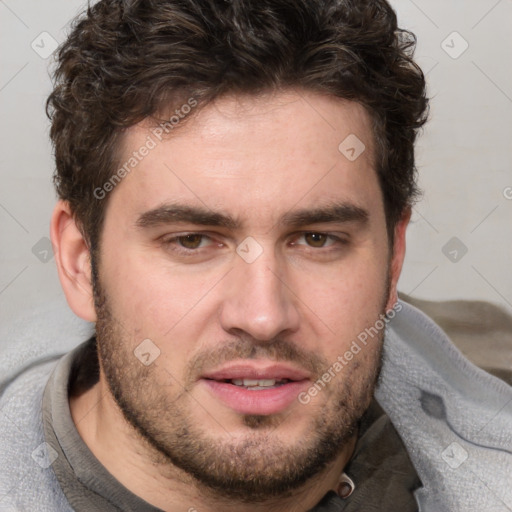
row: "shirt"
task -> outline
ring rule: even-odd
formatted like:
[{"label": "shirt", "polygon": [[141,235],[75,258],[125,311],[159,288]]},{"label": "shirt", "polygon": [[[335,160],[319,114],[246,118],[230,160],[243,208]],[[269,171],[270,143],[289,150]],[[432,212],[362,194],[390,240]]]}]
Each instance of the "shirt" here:
[{"label": "shirt", "polygon": [[[99,369],[95,338],[91,338],[61,359],[50,377],[43,396],[43,425],[46,442],[56,451],[52,468],[63,491],[72,508],[77,512],[112,512],[117,511],[162,512],[126,488],[100,463],[81,438],[72,419],[69,406],[69,396],[82,394],[99,380]],[[359,422],[358,439],[353,455],[343,471],[354,481],[355,488],[348,498],[342,498],[333,491],[328,492],[324,497],[310,512],[370,511],[417,512],[418,508],[412,492],[422,485],[402,442],[390,420],[374,399],[371,405]]]}]

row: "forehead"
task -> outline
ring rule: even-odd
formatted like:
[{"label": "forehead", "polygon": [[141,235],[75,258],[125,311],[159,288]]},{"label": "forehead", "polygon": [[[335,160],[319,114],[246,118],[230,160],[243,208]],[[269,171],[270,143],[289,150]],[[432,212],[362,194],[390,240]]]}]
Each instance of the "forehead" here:
[{"label": "forehead", "polygon": [[347,200],[359,206],[379,207],[381,196],[373,161],[374,144],[370,118],[364,107],[356,103],[314,93],[288,91],[258,96],[234,96],[222,98],[195,112],[190,112],[190,118],[172,128],[167,136],[154,122],[147,120],[127,130],[120,148],[118,165],[128,170],[109,198],[111,205],[129,215],[136,215],[170,201],[187,202],[229,212],[239,217],[247,216],[263,222],[263,217],[277,216],[297,205],[304,208],[311,204]]}]

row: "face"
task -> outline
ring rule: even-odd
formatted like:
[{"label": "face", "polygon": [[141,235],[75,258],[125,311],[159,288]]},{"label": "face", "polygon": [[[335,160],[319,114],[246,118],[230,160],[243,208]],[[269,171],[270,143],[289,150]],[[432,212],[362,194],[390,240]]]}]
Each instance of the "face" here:
[{"label": "face", "polygon": [[[262,500],[297,487],[334,459],[342,450],[371,399],[380,364],[382,329],[348,360],[344,356],[364,330],[375,325],[391,303],[390,287],[397,279],[390,270],[390,256],[382,196],[374,168],[370,118],[360,105],[315,94],[285,92],[254,98],[223,98],[205,108],[161,142],[148,122],[128,130],[121,149],[121,165],[150,139],[156,143],[109,195],[101,240],[96,287],[97,333],[102,374],[128,422],[155,448],[161,459],[179,467],[219,494],[253,501]],[[358,158],[337,148],[352,133],[367,147]]]}]

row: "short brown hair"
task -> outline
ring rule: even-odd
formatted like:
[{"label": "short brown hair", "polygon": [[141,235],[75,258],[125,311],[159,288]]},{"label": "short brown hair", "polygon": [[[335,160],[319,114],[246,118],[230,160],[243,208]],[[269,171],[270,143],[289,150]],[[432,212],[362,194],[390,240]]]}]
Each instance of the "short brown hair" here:
[{"label": "short brown hair", "polygon": [[428,107],[423,73],[412,59],[415,43],[414,34],[398,28],[395,12],[385,0],[100,0],[75,21],[71,33],[58,52],[55,85],[47,104],[56,159],[55,185],[60,198],[67,200],[92,250],[97,248],[107,201],[96,197],[94,190],[103,185],[117,170],[116,150],[123,130],[173,104],[179,105],[192,96],[198,105],[194,112],[224,94],[254,94],[291,87],[297,87],[355,101],[365,106],[373,120],[376,148],[376,165],[384,200],[388,230],[392,232],[395,224],[417,194],[414,146],[417,131],[426,120]]}]

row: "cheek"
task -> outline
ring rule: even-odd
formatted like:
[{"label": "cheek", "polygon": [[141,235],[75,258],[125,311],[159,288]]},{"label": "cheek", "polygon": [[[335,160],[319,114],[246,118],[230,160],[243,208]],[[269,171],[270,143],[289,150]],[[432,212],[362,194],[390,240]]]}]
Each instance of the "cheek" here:
[{"label": "cheek", "polygon": [[155,264],[155,260],[135,252],[120,261],[105,262],[102,282],[106,290],[113,315],[119,320],[123,327],[124,335],[130,339],[130,345],[136,346],[141,342],[148,338],[156,344],[165,358],[172,353],[173,366],[182,358],[180,354],[187,354],[191,351],[197,349],[197,342],[209,327],[212,308],[210,293],[219,279],[216,275],[205,273],[185,274],[170,266]]},{"label": "cheek", "polygon": [[[310,331],[316,340],[314,349],[322,351],[327,359],[333,361],[348,350],[354,340],[364,338],[366,330],[374,326],[384,311],[387,298],[387,268],[380,263],[365,261],[358,265],[350,265],[324,275],[309,276],[306,280],[303,275],[298,295],[302,304],[303,328]],[[358,357],[359,362],[364,364],[365,358]]]},{"label": "cheek", "polygon": [[353,322],[357,324],[362,321],[374,319],[375,315],[380,313],[385,303],[387,278],[388,269],[385,264],[374,260],[361,258],[359,260],[340,265],[339,268],[297,278],[302,280],[301,293],[304,297],[308,297],[307,304],[311,304],[322,316],[328,317],[333,324],[338,326]]}]

